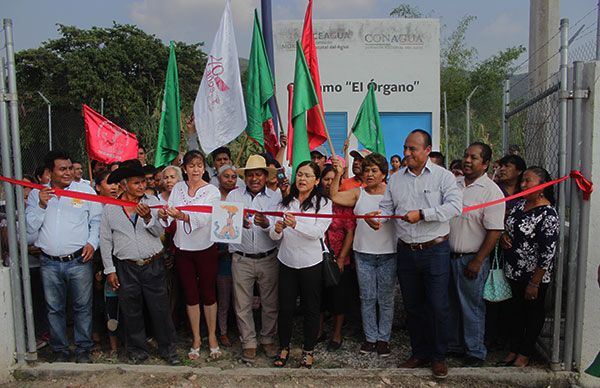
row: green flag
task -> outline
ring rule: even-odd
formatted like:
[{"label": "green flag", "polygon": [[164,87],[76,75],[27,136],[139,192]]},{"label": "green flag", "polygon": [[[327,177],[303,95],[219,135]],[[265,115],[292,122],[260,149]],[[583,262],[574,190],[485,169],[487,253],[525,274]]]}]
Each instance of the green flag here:
[{"label": "green flag", "polygon": [[373,84],[370,84],[367,94],[359,110],[352,128],[353,133],[360,142],[366,149],[384,156],[386,155],[383,134],[381,128],[380,119]]},{"label": "green flag", "polygon": [[161,117],[158,132],[158,139],[155,160],[155,166],[159,167],[167,165],[173,161],[179,154],[180,138],[180,100],[177,65],[176,60],[174,42],[170,41],[170,52],[165,83],[164,95],[163,96]]},{"label": "green flag", "polygon": [[246,132],[249,137],[253,139],[262,146],[264,146],[264,138],[263,123],[272,118],[272,114],[268,104],[269,99],[274,95],[274,84],[266,52],[265,45],[258,17],[257,11],[255,8],[253,35],[248,67],[246,90],[246,105],[247,123]]},{"label": "green flag", "polygon": [[302,162],[311,159],[308,139],[306,113],[310,109],[319,103],[303,50],[297,40],[297,47],[293,93],[292,110],[293,137],[292,150],[293,181],[295,179],[295,175],[298,165]]}]

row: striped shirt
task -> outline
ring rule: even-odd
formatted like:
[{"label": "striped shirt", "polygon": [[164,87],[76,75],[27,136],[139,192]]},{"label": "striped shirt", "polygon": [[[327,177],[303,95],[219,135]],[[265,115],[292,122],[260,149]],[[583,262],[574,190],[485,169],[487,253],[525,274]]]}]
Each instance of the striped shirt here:
[{"label": "striped shirt", "polygon": [[[123,207],[114,205],[106,205],[103,210],[100,231],[100,248],[105,275],[115,272],[113,256],[119,260],[141,260],[146,259],[160,252],[164,248],[159,236],[163,233],[163,228],[158,219],[158,209],[151,209],[152,217],[147,225],[142,217],[136,216],[130,219]],[[145,196],[139,201],[150,206],[159,204],[158,198]]]}]

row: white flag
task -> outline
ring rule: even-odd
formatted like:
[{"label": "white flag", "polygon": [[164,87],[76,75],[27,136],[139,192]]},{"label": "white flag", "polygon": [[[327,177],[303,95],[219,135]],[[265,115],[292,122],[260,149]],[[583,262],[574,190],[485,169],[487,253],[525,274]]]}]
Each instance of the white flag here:
[{"label": "white flag", "polygon": [[216,35],[210,52],[194,105],[195,124],[201,146],[205,153],[209,153],[219,147],[227,144],[239,136],[245,129],[247,122],[240,74],[238,53],[236,45],[231,14],[230,1],[228,0]]}]

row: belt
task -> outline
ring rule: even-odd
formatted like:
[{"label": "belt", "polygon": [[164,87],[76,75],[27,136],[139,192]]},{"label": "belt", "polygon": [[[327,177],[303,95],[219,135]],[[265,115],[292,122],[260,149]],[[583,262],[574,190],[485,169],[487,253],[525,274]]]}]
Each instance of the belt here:
[{"label": "belt", "polygon": [[452,252],[451,254],[451,258],[454,259],[458,259],[462,257],[467,256],[475,255],[478,253],[476,252],[462,253]]},{"label": "belt", "polygon": [[406,247],[412,251],[420,251],[428,249],[434,246],[447,240],[448,240],[448,235],[438,237],[432,240],[420,243],[407,243],[399,239],[397,244]]},{"label": "belt", "polygon": [[144,266],[153,262],[161,258],[163,253],[162,251],[148,258],[140,260],[136,260],[126,259],[124,261],[134,264],[138,266]]},{"label": "belt", "polygon": [[51,260],[63,262],[68,262],[80,257],[83,251],[83,248],[80,248],[80,249],[72,253],[67,255],[57,256],[53,256],[49,255],[44,252],[42,253]]},{"label": "belt", "polygon": [[274,248],[264,253],[250,254],[244,253],[240,251],[233,252],[243,257],[255,259],[259,259],[264,258],[269,256],[276,251],[276,248]]}]

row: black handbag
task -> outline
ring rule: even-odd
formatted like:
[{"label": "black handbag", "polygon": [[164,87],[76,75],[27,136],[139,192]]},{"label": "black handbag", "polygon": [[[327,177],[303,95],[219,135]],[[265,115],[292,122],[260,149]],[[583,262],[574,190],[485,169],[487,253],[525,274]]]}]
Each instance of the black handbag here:
[{"label": "black handbag", "polygon": [[341,273],[334,254],[329,251],[325,249],[325,245],[321,237],[320,241],[322,248],[322,258],[323,256],[322,264],[323,262],[322,270],[323,280],[325,287],[333,287],[338,285],[340,281],[341,277]]}]

